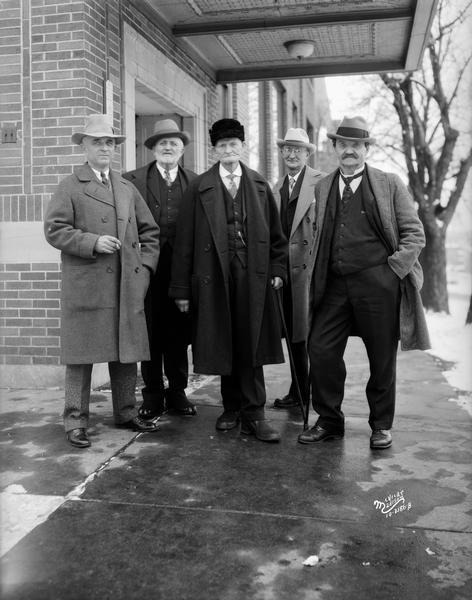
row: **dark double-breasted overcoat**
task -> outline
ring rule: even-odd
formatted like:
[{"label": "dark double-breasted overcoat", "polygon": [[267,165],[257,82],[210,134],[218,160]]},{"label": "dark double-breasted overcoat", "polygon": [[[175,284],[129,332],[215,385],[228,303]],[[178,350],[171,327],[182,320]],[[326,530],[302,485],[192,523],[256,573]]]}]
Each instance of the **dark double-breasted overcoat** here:
[{"label": "dark double-breasted overcoat", "polygon": [[[233,364],[231,314],[229,286],[229,261],[227,220],[223,184],[219,175],[219,162],[199,176],[190,184],[183,201],[177,225],[177,233],[174,251],[170,296],[177,299],[189,299],[191,303],[193,329],[192,340],[194,371],[201,373],[227,375],[231,373]],[[243,173],[242,182],[245,192],[245,215],[244,224],[247,242],[247,267],[248,271],[251,356],[250,361],[254,367],[284,361],[281,342],[280,321],[274,291],[271,286],[271,278],[277,276],[286,279],[287,242],[282,232],[278,210],[272,193],[266,180],[256,172],[241,164]]]},{"label": "dark double-breasted overcoat", "polygon": [[[66,364],[78,364],[116,361],[128,363],[149,359],[148,339],[144,311],[144,299],[150,279],[149,269],[155,271],[159,254],[158,229],[145,202],[133,185],[111,170],[110,177],[114,199],[110,198],[110,192],[97,179],[91,168],[87,164],[75,168],[73,173],[60,183],[48,206],[45,219],[45,234],[48,242],[61,251],[62,269],[61,314],[61,361]],[[103,235],[113,235],[121,241],[121,250],[113,254],[97,254],[94,250],[97,239]]]}]

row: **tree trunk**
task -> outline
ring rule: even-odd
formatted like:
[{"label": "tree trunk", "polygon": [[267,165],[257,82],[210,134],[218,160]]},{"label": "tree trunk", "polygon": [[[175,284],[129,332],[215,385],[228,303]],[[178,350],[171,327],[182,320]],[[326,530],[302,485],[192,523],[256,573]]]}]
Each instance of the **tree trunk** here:
[{"label": "tree trunk", "polygon": [[472,296],[471,294],[469,306],[466,318],[466,324],[472,324]]},{"label": "tree trunk", "polygon": [[446,265],[446,233],[445,229],[437,229],[433,232],[428,231],[425,227],[426,244],[421,253],[420,260],[424,273],[424,284],[421,293],[423,304],[426,309],[435,312],[445,312],[449,314]]}]

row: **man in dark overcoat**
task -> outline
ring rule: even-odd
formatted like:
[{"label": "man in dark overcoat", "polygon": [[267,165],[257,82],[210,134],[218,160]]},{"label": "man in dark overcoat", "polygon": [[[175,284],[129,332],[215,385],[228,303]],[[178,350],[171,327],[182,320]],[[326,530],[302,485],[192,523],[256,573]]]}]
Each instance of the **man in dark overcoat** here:
[{"label": "man in dark overcoat", "polygon": [[275,291],[281,287],[286,276],[287,243],[282,231],[276,204],[269,186],[265,179],[239,161],[244,147],[244,127],[235,119],[221,119],[212,125],[210,137],[218,162],[190,184],[183,202],[179,218],[173,261],[170,293],[181,310],[192,312],[192,347],[195,372],[221,375],[221,392],[224,410],[215,423],[217,430],[224,431],[235,428],[241,420],[241,433],[254,435],[259,441],[278,442],[281,436],[265,418],[264,408],[266,400],[263,365],[284,362]]},{"label": "man in dark overcoat", "polygon": [[385,172],[364,163],[372,140],[363,117],[343,118],[335,134],[330,134],[340,167],[316,184],[316,228],[314,246],[315,263],[312,282],[312,300],[313,320],[308,344],[314,409],[319,416],[315,426],[299,435],[300,443],[315,443],[344,436],[344,415],[341,409],[346,372],[343,356],[349,335],[354,333],[362,338],[369,359],[370,375],[366,390],[369,407],[370,445],[371,449],[385,449],[392,445],[391,431],[395,406],[396,359],[399,336],[404,349],[429,349],[429,339],[419,292],[422,284],[422,273],[418,257],[425,243],[423,228],[408,190],[397,175]]},{"label": "man in dark overcoat", "polygon": [[315,185],[325,174],[308,166],[307,162],[314,149],[305,130],[301,128],[289,128],[284,139],[276,140],[287,169],[287,174],[279,179],[273,187],[274,196],[280,213],[283,232],[288,240],[288,277],[287,284],[283,289],[283,307],[288,337],[285,342],[290,345],[293,361],[291,368],[292,381],[287,395],[275,400],[274,407],[283,409],[298,405],[295,377],[298,382],[301,398],[306,407],[309,402],[309,363],[307,350],[310,276],[313,265],[313,254],[315,199],[314,191]]},{"label": "man in dark overcoat", "polygon": [[[148,328],[151,360],[141,362],[141,371],[144,382],[143,401],[139,411],[140,416],[145,419],[153,419],[166,409],[190,416],[196,414],[196,409],[186,396],[185,389],[188,384],[188,364],[187,351],[191,336],[189,315],[179,311],[175,303],[168,295],[170,281],[172,256],[175,243],[176,224],[183,195],[189,184],[196,176],[195,172],[180,167],[179,162],[190,139],[189,133],[180,130],[176,122],[171,119],[165,119],[155,123],[153,134],[145,142],[145,146],[153,152],[155,160],[143,167],[122,175],[133,183],[146,201],[160,230],[160,254],[156,273],[152,278],[145,302],[145,309]],[[169,384],[166,390],[164,383],[164,373]]]},{"label": "man in dark overcoat", "polygon": [[48,206],[45,218],[45,235],[48,242],[61,251],[62,269],[61,314],[61,362],[66,365],[64,423],[68,440],[73,446],[83,448],[91,446],[87,434],[92,364],[108,362],[111,384],[114,418],[118,426],[140,431],[156,431],[156,423],[143,421],[137,414],[135,391],[138,361],[148,359],[149,353],[144,307],[144,300],[151,274],[156,268],[159,252],[158,229],[146,204],[134,186],[110,169],[116,145],[122,143],[125,138],[116,134],[105,115],[95,114],[88,117],[84,128],[72,135],[72,142],[82,146],[87,163],[74,169],[74,173],[61,181]]}]

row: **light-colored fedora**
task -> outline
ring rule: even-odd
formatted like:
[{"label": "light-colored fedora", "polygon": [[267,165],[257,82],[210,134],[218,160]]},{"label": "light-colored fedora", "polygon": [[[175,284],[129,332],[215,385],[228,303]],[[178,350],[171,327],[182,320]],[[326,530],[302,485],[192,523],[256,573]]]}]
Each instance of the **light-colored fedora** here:
[{"label": "light-colored fedora", "polygon": [[370,137],[366,120],[361,116],[347,117],[345,116],[339,125],[335,134],[328,133],[327,136],[331,139],[342,139],[352,141],[362,141],[368,143],[374,143],[375,139]]},{"label": "light-colored fedora", "polygon": [[88,136],[96,138],[105,137],[114,139],[116,144],[121,144],[126,138],[122,136],[115,134],[115,131],[110,122],[110,118],[105,114],[91,114],[85,118],[85,127],[80,131],[74,133],[71,137],[72,143],[80,145],[84,137]]},{"label": "light-colored fedora", "polygon": [[155,122],[154,130],[152,135],[144,141],[146,147],[152,150],[157,141],[165,137],[177,137],[181,139],[186,146],[190,140],[190,135],[185,131],[181,131],[175,121],[171,119],[166,119]]},{"label": "light-colored fedora", "polygon": [[308,150],[313,151],[315,148],[314,144],[310,143],[308,135],[306,131],[302,128],[289,128],[287,131],[284,139],[278,139],[277,144],[280,148],[286,145],[298,146],[307,148]]}]

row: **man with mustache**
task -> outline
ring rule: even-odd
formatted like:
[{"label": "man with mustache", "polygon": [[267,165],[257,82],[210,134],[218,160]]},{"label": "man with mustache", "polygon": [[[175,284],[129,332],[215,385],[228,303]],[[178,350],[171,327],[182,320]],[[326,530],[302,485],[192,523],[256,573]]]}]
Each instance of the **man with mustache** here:
[{"label": "man with mustache", "polygon": [[316,228],[314,244],[314,269],[311,288],[311,305],[313,317],[308,344],[314,409],[319,415],[317,422],[311,429],[300,434],[298,442],[309,444],[343,437],[345,427],[342,409],[346,371],[343,356],[349,335],[360,335],[366,348],[371,370],[366,392],[369,407],[370,445],[371,449],[385,449],[392,445],[391,431],[395,405],[396,356],[399,337],[403,349],[428,349],[429,341],[419,290],[422,284],[422,272],[418,258],[425,241],[423,228],[408,190],[397,175],[385,172],[365,164],[372,139],[363,117],[345,117],[334,134],[329,134],[340,166],[316,185]]},{"label": "man with mustache", "polygon": [[274,291],[281,287],[286,276],[287,242],[283,234],[276,204],[268,183],[264,178],[241,162],[245,136],[244,127],[236,119],[221,119],[213,124],[209,132],[218,163],[191,182],[183,201],[178,223],[172,270],[170,293],[181,311],[191,311],[193,327],[192,348],[195,372],[221,375],[221,392],[224,411],[215,422],[217,431],[229,431],[241,424],[241,433],[266,442],[279,442],[280,434],[266,419],[264,409],[266,399],[263,364],[283,362],[280,323]]}]

